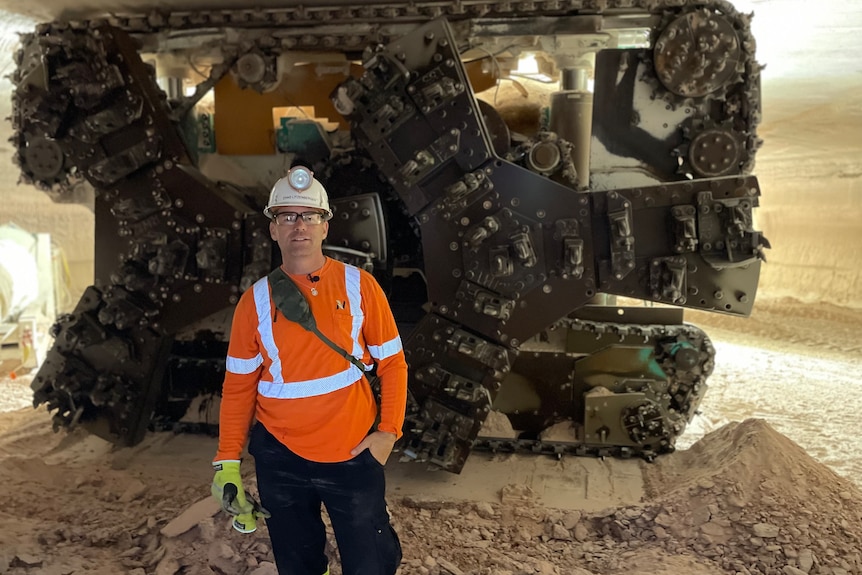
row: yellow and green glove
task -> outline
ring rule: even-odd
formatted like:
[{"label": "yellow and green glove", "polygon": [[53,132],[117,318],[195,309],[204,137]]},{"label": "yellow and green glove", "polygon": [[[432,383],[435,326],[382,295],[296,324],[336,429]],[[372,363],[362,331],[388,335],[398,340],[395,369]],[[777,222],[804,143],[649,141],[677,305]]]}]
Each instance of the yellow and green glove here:
[{"label": "yellow and green glove", "polygon": [[240,472],[240,460],[223,460],[213,462],[215,474],[211,488],[212,494],[222,507],[224,511],[233,516],[232,524],[233,528],[242,533],[250,533],[256,531],[256,520],[260,518],[267,518],[271,515],[254,499],[246,496],[242,483]]}]

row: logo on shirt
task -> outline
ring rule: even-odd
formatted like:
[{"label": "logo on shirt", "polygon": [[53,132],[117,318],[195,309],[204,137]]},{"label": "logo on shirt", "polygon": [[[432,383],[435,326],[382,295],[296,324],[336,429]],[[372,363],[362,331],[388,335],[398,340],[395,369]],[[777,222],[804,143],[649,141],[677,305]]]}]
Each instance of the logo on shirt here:
[{"label": "logo on shirt", "polygon": [[346,308],[346,301],[338,300],[336,300],[336,309],[341,310]]}]

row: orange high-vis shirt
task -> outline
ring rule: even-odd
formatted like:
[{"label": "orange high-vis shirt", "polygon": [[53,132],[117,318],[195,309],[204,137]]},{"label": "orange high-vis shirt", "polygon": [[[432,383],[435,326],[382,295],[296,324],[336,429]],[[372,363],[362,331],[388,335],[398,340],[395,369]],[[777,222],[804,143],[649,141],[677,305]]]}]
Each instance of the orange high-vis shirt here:
[{"label": "orange high-vis shirt", "polygon": [[[377,415],[377,405],[365,375],[314,334],[287,320],[274,305],[268,280],[264,276],[242,295],[234,312],[221,405],[219,447],[214,461],[239,459],[254,418],[293,452],[306,459],[319,462],[336,462],[351,459],[350,451],[369,433]],[[370,369],[375,362],[381,385],[380,420],[377,429],[400,436],[406,408],[407,368],[400,337],[386,297],[373,275],[363,270],[328,258],[318,274],[319,280],[313,283],[304,275],[291,276],[308,301],[319,330],[337,345],[357,358]]]}]

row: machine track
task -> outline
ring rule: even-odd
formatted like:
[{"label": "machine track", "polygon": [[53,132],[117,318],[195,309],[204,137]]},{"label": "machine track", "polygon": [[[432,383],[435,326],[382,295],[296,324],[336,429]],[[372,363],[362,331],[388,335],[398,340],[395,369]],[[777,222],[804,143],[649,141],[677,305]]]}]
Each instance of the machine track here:
[{"label": "machine track", "polygon": [[[590,375],[581,373],[596,356],[585,355],[575,360],[574,377],[576,385],[585,388],[584,403],[573,401],[573,408],[583,409],[585,415],[562,419],[584,422],[573,427],[574,435],[568,440],[549,440],[540,438],[516,439],[484,436],[481,431],[473,445],[474,449],[498,452],[519,452],[540,454],[630,458],[639,456],[651,462],[656,456],[673,451],[676,440],[694,414],[707,389],[706,380],[713,370],[715,351],[706,334],[696,326],[685,324],[658,325],[599,322],[580,319],[566,319],[552,327],[568,333],[569,346],[575,340],[586,341],[608,360],[613,363],[623,360],[633,347],[649,359],[632,372],[616,373],[609,369],[604,371],[605,380],[588,382]],[[602,404],[610,401],[623,401],[624,408],[608,413]],[[566,406],[557,403],[555,407],[562,412]],[[545,417],[545,426],[553,417]],[[579,349],[590,349],[580,344]]]}]

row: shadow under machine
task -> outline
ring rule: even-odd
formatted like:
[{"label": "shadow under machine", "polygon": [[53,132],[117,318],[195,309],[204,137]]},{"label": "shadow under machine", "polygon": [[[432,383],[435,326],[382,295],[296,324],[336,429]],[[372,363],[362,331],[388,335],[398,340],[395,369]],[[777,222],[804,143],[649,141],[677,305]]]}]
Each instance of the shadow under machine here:
[{"label": "shadow under machine", "polygon": [[670,450],[699,407],[715,354],[705,332],[683,321],[682,307],[747,316],[754,302],[765,239],[752,226],[760,191],[752,172],[760,111],[759,73],[748,18],[726,2],[552,1],[529,4],[495,2],[446,5],[418,2],[342,6],[323,2],[297,8],[131,14],[44,24],[23,38],[14,76],[14,137],[24,180],[64,202],[82,185],[95,190],[96,278],[75,309],[57,322],[53,347],[33,383],[35,403],[54,411],[55,428],[81,426],[119,443],[133,446],[150,429],[195,428],[222,384],[230,315],[240,293],[279,263],[262,211],[271,184],[294,162],[308,164],[328,189],[335,214],[325,253],[373,272],[390,297],[408,357],[410,398],[401,451],[407,456],[458,473],[472,449],[651,458]]}]

